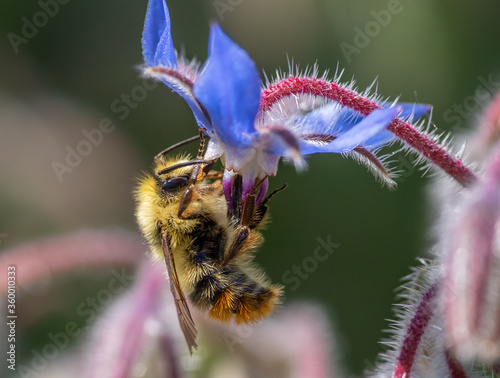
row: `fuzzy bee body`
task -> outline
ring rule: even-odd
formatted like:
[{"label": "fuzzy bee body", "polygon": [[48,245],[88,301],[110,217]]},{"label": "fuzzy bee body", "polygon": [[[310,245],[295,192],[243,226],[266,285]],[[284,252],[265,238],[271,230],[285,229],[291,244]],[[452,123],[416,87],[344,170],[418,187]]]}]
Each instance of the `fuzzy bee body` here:
[{"label": "fuzzy bee body", "polygon": [[[174,158],[160,158],[156,160],[155,174],[143,176],[135,194],[137,205],[136,215],[140,229],[150,245],[154,259],[165,261],[172,291],[176,300],[180,323],[190,349],[196,346],[196,330],[185,300],[185,295],[193,305],[201,310],[208,311],[210,317],[224,321],[235,320],[237,324],[257,322],[270,313],[279,301],[281,287],[270,284],[264,273],[252,263],[252,253],[262,242],[262,236],[255,228],[263,223],[268,206],[261,205],[254,211],[251,224],[242,231],[239,221],[230,216],[220,180],[211,181],[202,177],[196,180],[193,190],[195,194],[188,202],[181,215],[179,209],[193,170],[193,165],[174,168],[184,163],[189,164],[190,158],[181,156]],[[164,173],[163,172],[173,166],[174,170]]]}]

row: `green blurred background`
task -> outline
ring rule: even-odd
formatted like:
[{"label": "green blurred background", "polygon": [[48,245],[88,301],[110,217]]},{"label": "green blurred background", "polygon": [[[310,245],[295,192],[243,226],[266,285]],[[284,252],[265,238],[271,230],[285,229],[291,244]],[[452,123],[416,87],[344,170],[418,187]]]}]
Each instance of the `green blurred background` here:
[{"label": "green blurred background", "polygon": [[[197,132],[189,107],[166,87],[159,86],[128,108],[126,118],[111,105],[143,85],[137,68],[142,62],[140,40],[147,1],[66,1],[36,33],[14,47],[7,36],[22,35],[23,24],[43,8],[35,1],[3,0],[0,9],[0,62],[0,164],[1,170],[0,233],[9,235],[2,240],[2,249],[47,236],[82,229],[123,227],[135,231],[131,193],[136,177],[149,168],[153,156],[162,149]],[[467,103],[488,76],[499,78],[500,2],[487,1],[443,0],[360,1],[292,0],[191,1],[169,0],[175,47],[185,47],[186,55],[205,60],[209,21],[219,21],[226,32],[252,56],[258,66],[271,76],[279,68],[286,72],[289,58],[304,68],[317,62],[321,70],[345,69],[344,80],[355,79],[362,90],[377,77],[379,94],[434,105],[433,120],[439,131],[470,129],[482,106],[470,107],[459,115],[453,106]],[[395,164],[405,171],[395,192],[382,188],[365,168],[337,155],[309,157],[310,169],[301,175],[282,163],[278,177],[271,181],[271,188],[286,180],[290,187],[271,201],[272,222],[265,232],[266,241],[256,257],[275,282],[283,282],[284,273],[313,255],[318,237],[340,243],[340,247],[297,287],[288,284],[285,302],[304,300],[322,303],[332,320],[339,345],[340,356],[350,372],[357,374],[374,361],[391,312],[395,289],[419,256],[425,256],[430,242],[430,222],[424,188],[427,180],[407,162]],[[83,138],[82,130],[96,128],[106,116],[117,126],[71,173],[64,174],[60,183],[50,165],[55,161],[64,163],[67,146],[75,147]],[[399,11],[384,25],[375,26],[376,14],[395,5]],[[355,36],[366,27],[371,35],[362,48]],[[36,294],[44,298],[60,289],[52,285]],[[346,57],[341,47],[347,44],[360,49]],[[45,306],[61,307],[53,297]]]}]

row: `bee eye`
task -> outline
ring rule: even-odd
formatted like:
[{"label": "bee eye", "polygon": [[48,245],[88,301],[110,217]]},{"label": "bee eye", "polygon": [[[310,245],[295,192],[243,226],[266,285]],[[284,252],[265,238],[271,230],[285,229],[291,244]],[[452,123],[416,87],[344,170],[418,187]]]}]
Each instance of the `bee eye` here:
[{"label": "bee eye", "polygon": [[189,178],[187,177],[174,177],[162,183],[162,190],[167,191],[171,191],[183,186],[187,184]]}]

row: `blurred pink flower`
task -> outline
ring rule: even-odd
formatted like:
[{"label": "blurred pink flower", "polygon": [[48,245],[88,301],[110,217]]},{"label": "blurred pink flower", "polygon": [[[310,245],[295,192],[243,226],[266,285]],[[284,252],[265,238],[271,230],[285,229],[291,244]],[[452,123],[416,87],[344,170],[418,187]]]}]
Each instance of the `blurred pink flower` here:
[{"label": "blurred pink flower", "polygon": [[[20,246],[0,255],[0,268],[14,264],[19,272],[18,291],[44,280],[79,269],[100,268],[107,265],[141,265],[136,278],[131,288],[109,305],[104,314],[92,325],[90,333],[81,347],[57,350],[55,363],[48,364],[36,373],[48,377],[56,376],[71,368],[75,377],[123,378],[133,376],[162,377],[185,377],[193,370],[204,376],[229,376],[219,373],[231,371],[233,377],[295,377],[326,378],[339,376],[337,364],[332,361],[333,343],[326,315],[319,307],[311,304],[296,305],[283,309],[257,327],[239,327],[234,324],[227,326],[212,320],[193,309],[196,322],[200,325],[200,349],[195,356],[190,356],[178,324],[176,310],[162,264],[152,265],[143,253],[145,248],[134,234],[123,231],[82,231]],[[32,364],[20,362],[24,370],[32,372]]]},{"label": "blurred pink flower", "polygon": [[453,225],[448,236],[443,295],[445,315],[445,325],[449,344],[458,356],[468,359],[477,359],[490,363],[500,358],[500,239],[498,233],[500,221],[500,148],[498,145],[483,179],[472,189],[463,202],[457,209],[452,221]]}]

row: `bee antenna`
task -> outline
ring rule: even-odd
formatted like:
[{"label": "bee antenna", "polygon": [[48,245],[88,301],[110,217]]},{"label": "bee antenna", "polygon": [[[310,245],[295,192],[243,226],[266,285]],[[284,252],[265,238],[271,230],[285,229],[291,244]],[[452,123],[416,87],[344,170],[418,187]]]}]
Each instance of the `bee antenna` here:
[{"label": "bee antenna", "polygon": [[167,154],[173,150],[179,147],[192,142],[200,138],[201,132],[200,134],[184,140],[173,145],[162,151],[155,156],[155,161],[159,160],[162,156]]},{"label": "bee antenna", "polygon": [[157,173],[158,176],[164,174],[168,173],[175,170],[186,166],[204,164],[211,164],[212,162],[213,161],[199,160],[195,160],[191,161],[188,161],[176,164],[166,168],[158,172]]}]

